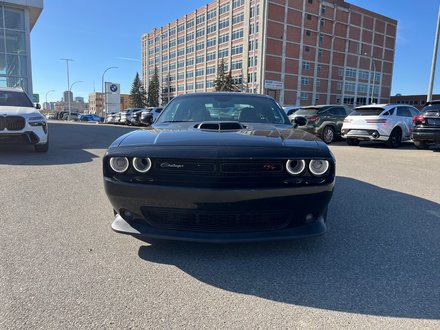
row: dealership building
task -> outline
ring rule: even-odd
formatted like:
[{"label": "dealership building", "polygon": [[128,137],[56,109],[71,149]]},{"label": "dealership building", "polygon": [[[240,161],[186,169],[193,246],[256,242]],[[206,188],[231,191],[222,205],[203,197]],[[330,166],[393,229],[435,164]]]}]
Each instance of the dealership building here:
[{"label": "dealership building", "polygon": [[217,0],[142,36],[142,70],[145,89],[157,67],[161,89],[161,96],[164,103],[178,94],[213,91],[218,67],[223,60],[227,71],[231,70],[237,89],[243,91],[271,95],[284,105],[291,104],[301,105],[337,103],[356,105],[374,102],[388,102],[390,95],[396,39],[397,21],[341,0]]},{"label": "dealership building", "polygon": [[30,95],[32,95],[32,81],[30,37],[30,33],[39,17],[43,9],[43,0],[11,0],[0,2],[0,87],[17,87],[22,88]]}]

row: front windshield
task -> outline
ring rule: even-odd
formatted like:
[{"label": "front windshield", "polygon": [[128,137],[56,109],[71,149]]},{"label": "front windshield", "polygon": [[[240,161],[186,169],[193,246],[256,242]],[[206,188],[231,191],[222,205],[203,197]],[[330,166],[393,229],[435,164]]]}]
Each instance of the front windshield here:
[{"label": "front windshield", "polygon": [[0,106],[5,106],[26,107],[32,107],[34,106],[27,96],[24,92],[10,91],[0,91]]},{"label": "front windshield", "polygon": [[286,124],[290,125],[289,119],[276,103],[271,98],[257,97],[248,95],[226,94],[209,94],[205,95],[194,95],[176,98],[170,102],[168,106],[164,109],[163,113],[158,119],[157,123],[173,122],[190,122],[213,121],[235,121],[255,123]]}]

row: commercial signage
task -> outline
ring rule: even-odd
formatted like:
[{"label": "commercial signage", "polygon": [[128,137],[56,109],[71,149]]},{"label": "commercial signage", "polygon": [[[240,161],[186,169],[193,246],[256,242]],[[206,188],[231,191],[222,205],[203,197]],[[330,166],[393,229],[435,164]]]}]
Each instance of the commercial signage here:
[{"label": "commercial signage", "polygon": [[105,109],[106,113],[115,113],[120,111],[120,84],[115,83],[111,82],[105,82]]},{"label": "commercial signage", "polygon": [[276,90],[282,90],[284,87],[284,85],[282,81],[266,80],[265,79],[264,87],[265,89]]}]

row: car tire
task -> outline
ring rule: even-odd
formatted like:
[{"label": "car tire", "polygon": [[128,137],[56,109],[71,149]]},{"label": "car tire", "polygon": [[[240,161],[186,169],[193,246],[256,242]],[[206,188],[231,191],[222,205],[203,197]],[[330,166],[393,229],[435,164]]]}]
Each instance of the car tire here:
[{"label": "car tire", "polygon": [[327,144],[331,144],[335,139],[335,130],[330,126],[325,126],[323,130],[321,135],[321,139]]},{"label": "car tire", "polygon": [[429,148],[429,145],[424,141],[413,141],[416,148],[418,149],[425,150]]},{"label": "car tire", "polygon": [[388,140],[386,143],[387,147],[393,148],[397,148],[401,145],[402,137],[402,133],[401,129],[396,127],[397,128],[394,128],[390,135]]},{"label": "car tire", "polygon": [[358,146],[360,142],[359,140],[355,139],[347,138],[346,141],[347,144],[351,146]]},{"label": "car tire", "polygon": [[44,144],[38,144],[34,145],[35,151],[38,152],[45,153],[43,152],[48,152],[49,146],[49,141],[48,141]]}]

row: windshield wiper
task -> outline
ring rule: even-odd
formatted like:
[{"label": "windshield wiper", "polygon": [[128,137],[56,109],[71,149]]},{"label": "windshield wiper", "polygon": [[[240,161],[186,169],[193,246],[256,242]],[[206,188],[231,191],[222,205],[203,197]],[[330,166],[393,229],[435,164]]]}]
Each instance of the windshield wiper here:
[{"label": "windshield wiper", "polygon": [[191,120],[171,120],[169,121],[164,121],[161,123],[170,123],[185,122],[194,122]]}]

